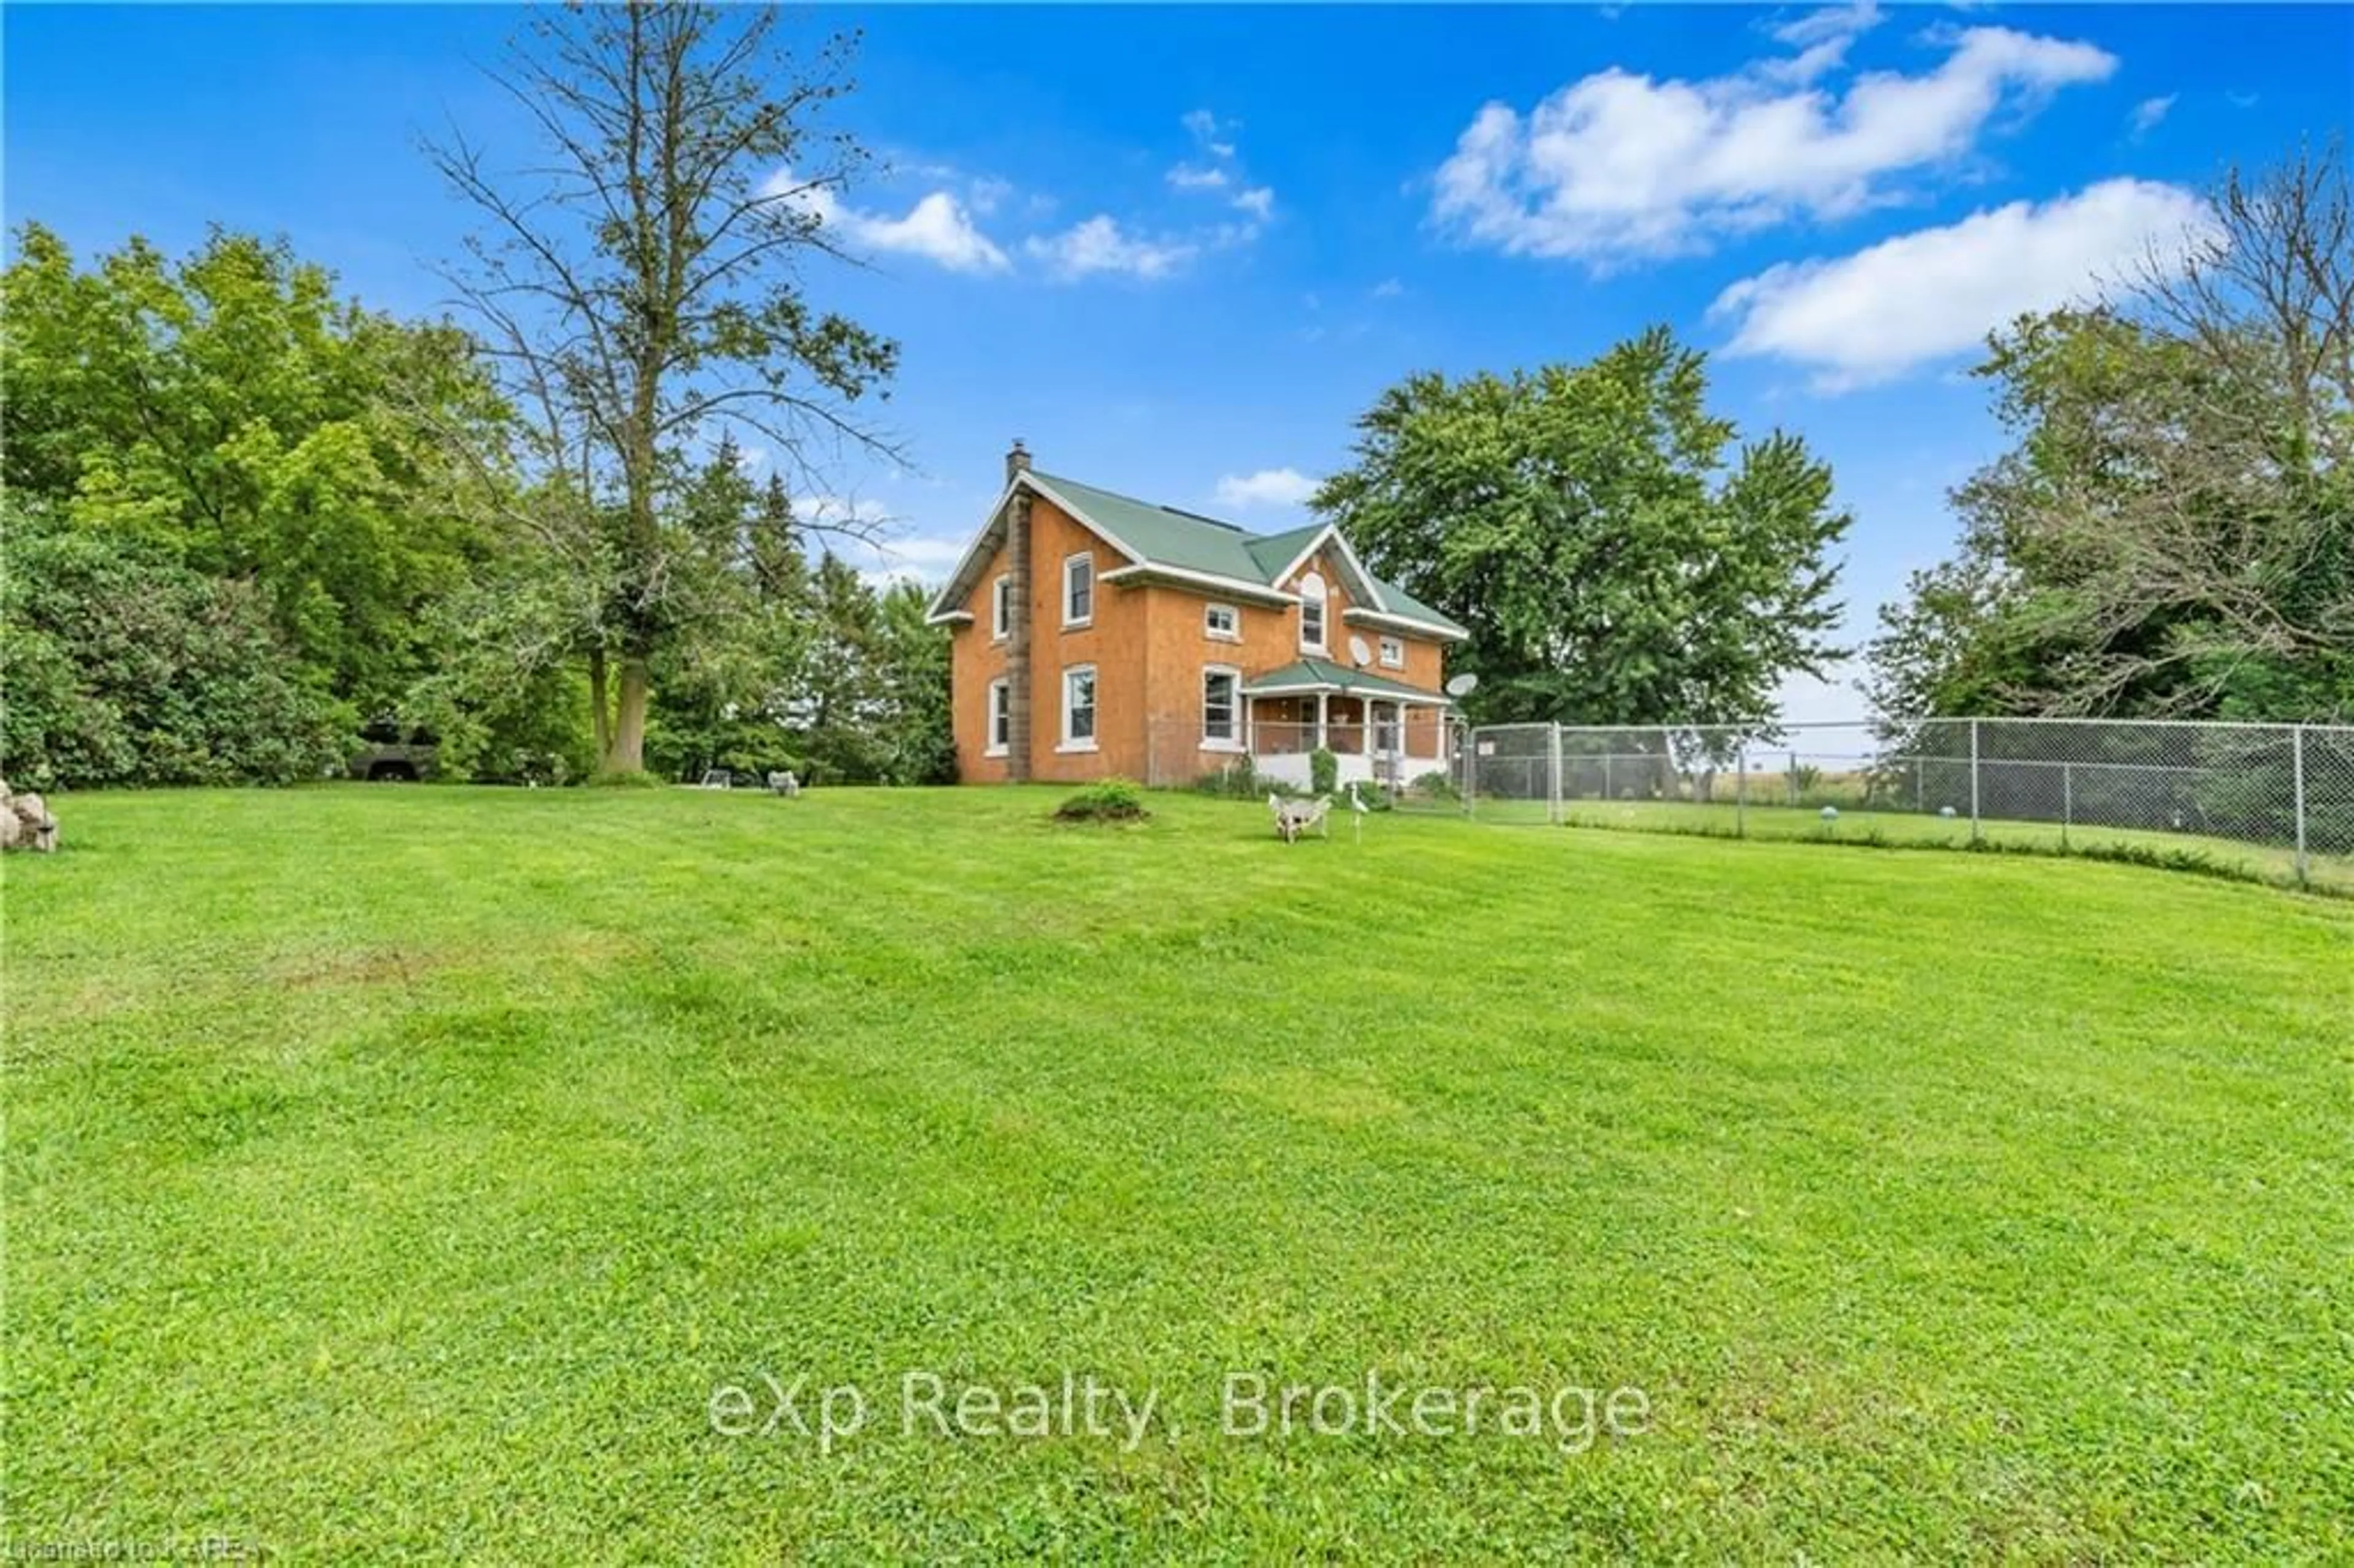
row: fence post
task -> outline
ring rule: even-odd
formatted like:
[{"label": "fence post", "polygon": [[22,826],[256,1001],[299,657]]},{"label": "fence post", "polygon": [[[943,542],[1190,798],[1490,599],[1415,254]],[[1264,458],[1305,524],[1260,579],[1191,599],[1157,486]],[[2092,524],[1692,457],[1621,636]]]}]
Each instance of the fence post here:
[{"label": "fence post", "polygon": [[2306,885],[2308,875],[2305,755],[2306,725],[2300,724],[2294,726],[2292,734],[2294,804],[2296,840],[2295,871],[2299,886]]},{"label": "fence post", "polygon": [[1973,718],[1969,725],[1970,798],[1971,828],[1970,842],[1974,844],[1980,841],[1979,720]]},{"label": "fence post", "polygon": [[1787,753],[1787,804],[1794,808],[1800,804],[1800,792],[1797,754],[1793,750]]},{"label": "fence post", "polygon": [[1736,795],[1736,837],[1745,838],[1746,777],[1747,773],[1745,740],[1737,747]]},{"label": "fence post", "polygon": [[2063,851],[2069,847],[2070,831],[2073,825],[2073,763],[2062,761],[2063,800],[2063,818],[2061,842]]},{"label": "fence post", "polygon": [[1562,820],[1561,799],[1561,726],[1556,721],[1550,727],[1548,792],[1548,825],[1560,825]]},{"label": "fence post", "polygon": [[1460,758],[1463,810],[1467,819],[1475,817],[1474,798],[1477,767],[1477,727],[1467,726],[1462,729],[1458,741],[1458,755]]}]

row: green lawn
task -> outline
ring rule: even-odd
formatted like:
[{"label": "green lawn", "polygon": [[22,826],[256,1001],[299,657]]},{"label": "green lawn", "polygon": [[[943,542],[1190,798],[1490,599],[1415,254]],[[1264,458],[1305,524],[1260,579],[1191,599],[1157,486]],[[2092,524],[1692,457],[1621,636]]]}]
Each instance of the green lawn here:
[{"label": "green lawn", "polygon": [[[1918,849],[1967,849],[1972,827],[1966,814],[1948,819],[1932,813],[1841,806],[1837,819],[1826,822],[1818,805],[1798,807],[1755,801],[1737,810],[1733,801],[1622,800],[1575,798],[1561,802],[1561,821],[1569,826],[1641,832],[1870,844]],[[2178,862],[2224,874],[2285,886],[2300,885],[2295,848],[2198,833],[2114,826],[2094,821],[2074,823],[1987,818],[1978,826],[1982,843],[2001,851]],[[2315,852],[2306,857],[2303,885],[2325,893],[2354,895],[2354,857]],[[1491,824],[1543,825],[1549,815],[1544,800],[1483,798],[1473,802],[1476,818]]]},{"label": "green lawn", "polygon": [[[5,1537],[12,1542],[232,1539],[289,1561],[699,1562],[1275,1557],[2346,1561],[2354,1541],[2354,904],[2126,865],[1574,831],[1535,833],[1395,814],[1286,849],[1257,806],[1163,795],[1141,829],[1051,827],[1051,791],[737,795],[359,788],[63,799],[67,853],[7,862]],[[1244,1436],[1217,1430],[1221,1378],[1245,1370],[1287,1383],[1641,1389],[1649,1427],[1568,1453],[1548,1435]],[[944,1436],[898,1428],[899,1376],[928,1369],[952,1383],[1097,1380],[1162,1399],[1147,1438]],[[870,1425],[836,1444],[715,1431],[713,1391],[767,1372],[864,1390]]]}]

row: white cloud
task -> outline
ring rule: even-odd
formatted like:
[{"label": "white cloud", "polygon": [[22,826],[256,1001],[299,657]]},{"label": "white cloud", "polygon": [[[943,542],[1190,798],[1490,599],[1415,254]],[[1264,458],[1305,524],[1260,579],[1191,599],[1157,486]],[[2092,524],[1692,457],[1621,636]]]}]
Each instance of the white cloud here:
[{"label": "white cloud", "polygon": [[1303,504],[1318,487],[1319,482],[1289,467],[1264,470],[1244,476],[1224,476],[1216,482],[1215,498],[1219,504],[1240,509],[1261,505],[1297,506]]},{"label": "white cloud", "polygon": [[1405,288],[1401,280],[1394,277],[1383,281],[1370,291],[1371,297],[1380,299],[1399,297],[1405,292]]},{"label": "white cloud", "polygon": [[1874,0],[1860,0],[1854,5],[1825,6],[1774,26],[1768,31],[1777,41],[1801,48],[1822,42],[1851,37],[1877,25],[1882,18]]},{"label": "white cloud", "polygon": [[1275,196],[1271,186],[1245,186],[1238,164],[1238,146],[1229,124],[1221,122],[1212,111],[1205,109],[1190,111],[1181,120],[1204,161],[1181,163],[1167,170],[1166,180],[1175,189],[1195,192],[1233,192],[1228,205],[1248,216],[1249,222],[1244,230],[1222,229],[1214,238],[1214,244],[1229,244],[1256,237],[1256,226],[1271,218]]},{"label": "white cloud", "polygon": [[1771,35],[1778,41],[1800,50],[1793,58],[1763,63],[1758,70],[1769,79],[1801,84],[1810,82],[1844,64],[1847,50],[1855,38],[1878,25],[1883,19],[1874,0],[1857,0],[1857,4],[1818,10],[1771,29]]},{"label": "white cloud", "polygon": [[999,177],[983,175],[974,178],[968,186],[967,200],[972,211],[985,216],[994,213],[1014,188],[1011,182]]},{"label": "white cloud", "polygon": [[1236,146],[1231,136],[1230,128],[1223,124],[1212,111],[1206,109],[1197,109],[1182,116],[1182,122],[1199,146],[1211,156],[1223,160],[1231,159],[1236,154]]},{"label": "white cloud", "polygon": [[799,184],[790,169],[779,169],[763,186],[763,195],[781,197],[816,217],[823,227],[849,247],[922,258],[951,270],[976,273],[1004,271],[1011,264],[1004,252],[976,228],[964,203],[944,190],[924,195],[904,217],[894,217],[864,211],[845,204],[830,185]]},{"label": "white cloud", "polygon": [[884,543],[877,553],[898,566],[911,569],[952,567],[963,555],[968,541],[959,537],[940,536],[917,536]]},{"label": "white cloud", "polygon": [[952,270],[973,272],[1002,271],[1010,265],[1004,252],[978,230],[961,204],[944,191],[925,195],[903,218],[890,219],[844,211],[850,231],[858,241],[874,249],[920,256]]},{"label": "white cloud", "polygon": [[1112,217],[1099,214],[1052,237],[1034,237],[1024,243],[1027,253],[1045,264],[1051,275],[1066,281],[1101,273],[1122,274],[1150,281],[1170,276],[1198,254],[1198,244],[1183,239],[1151,239],[1127,233]]},{"label": "white cloud", "polygon": [[2168,94],[2145,100],[2135,107],[2129,118],[2130,132],[2137,140],[2145,135],[2163,121],[2175,104],[2178,95]]},{"label": "white cloud", "polygon": [[1620,260],[1702,251],[1722,238],[1801,217],[1835,217],[1891,198],[1895,177],[1955,162],[1969,152],[2000,111],[2026,114],[2061,86],[2106,79],[2118,62],[2100,48],[1991,26],[1935,34],[1946,56],[1925,73],[1860,72],[1838,93],[1811,79],[1842,64],[1845,46],[1876,14],[1846,8],[1786,25],[1779,39],[1803,51],[1717,79],[1658,80],[1612,67],[1559,89],[1524,116],[1502,102],[1490,102],[1473,118],[1437,175],[1432,219],[1470,241],[1514,254],[1581,259],[1598,268]]},{"label": "white cloud", "polygon": [[1737,322],[1728,354],[1779,357],[1813,368],[1819,387],[1834,390],[1885,380],[1972,348],[1991,330],[2023,313],[2052,309],[2090,294],[2104,279],[2114,281],[2147,257],[2177,256],[2210,219],[2198,197],[2179,187],[2121,177],[2039,205],[2022,201],[1976,214],[1953,225],[1901,235],[1840,259],[1781,264],[1725,289],[1710,309],[1711,317]]}]

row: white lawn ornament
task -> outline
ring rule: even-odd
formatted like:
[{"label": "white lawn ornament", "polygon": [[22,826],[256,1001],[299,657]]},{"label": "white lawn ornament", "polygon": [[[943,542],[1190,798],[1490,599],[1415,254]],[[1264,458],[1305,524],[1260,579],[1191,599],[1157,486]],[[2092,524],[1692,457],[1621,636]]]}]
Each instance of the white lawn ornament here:
[{"label": "white lawn ornament", "polygon": [[1363,819],[1370,810],[1359,794],[1356,781],[1352,780],[1348,788],[1348,796],[1352,816],[1352,832],[1354,842],[1361,845]]},{"label": "white lawn ornament", "polygon": [[788,798],[797,798],[801,789],[796,774],[792,770],[769,771],[766,776],[766,783],[770,793]]},{"label": "white lawn ornament", "polygon": [[1956,814],[1956,809],[1950,805],[1946,805],[1940,808],[1938,815],[1942,818],[1948,820],[1954,819]]},{"label": "white lawn ornament", "polygon": [[40,853],[54,853],[58,846],[58,824],[38,793],[16,794],[0,779],[0,849],[24,849]]},{"label": "white lawn ornament", "polygon": [[1327,814],[1331,801],[1329,796],[1320,796],[1310,801],[1289,801],[1271,793],[1267,798],[1278,834],[1288,843],[1295,842],[1301,832],[1310,828],[1317,828],[1329,839]]},{"label": "white lawn ornament", "polygon": [[1835,805],[1826,805],[1821,810],[1819,814],[1822,821],[1828,824],[1834,823],[1838,821],[1840,814]]}]

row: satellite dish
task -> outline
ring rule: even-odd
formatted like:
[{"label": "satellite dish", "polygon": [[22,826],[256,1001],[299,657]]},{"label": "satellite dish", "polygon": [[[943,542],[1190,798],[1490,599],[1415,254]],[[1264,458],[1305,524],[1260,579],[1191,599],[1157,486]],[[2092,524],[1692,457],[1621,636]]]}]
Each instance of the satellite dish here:
[{"label": "satellite dish", "polygon": [[1361,636],[1352,635],[1348,646],[1353,662],[1361,668],[1371,662],[1371,651],[1365,640]]},{"label": "satellite dish", "polygon": [[1447,695],[1458,698],[1468,696],[1479,684],[1479,677],[1475,673],[1466,672],[1455,676],[1447,682],[1444,689]]}]

